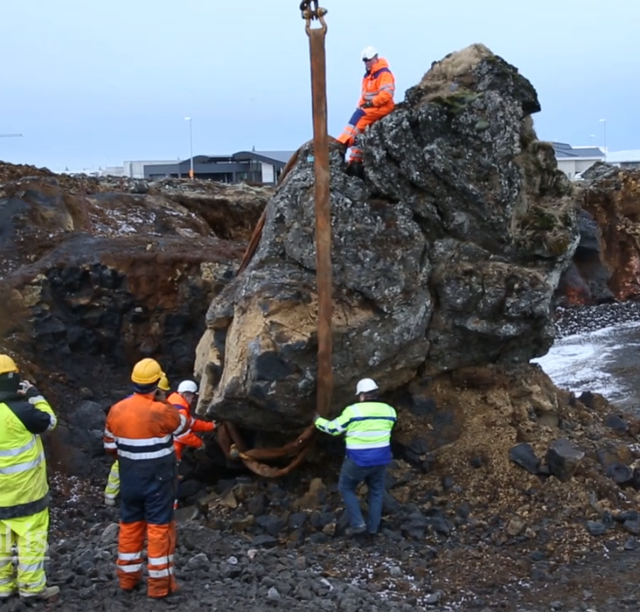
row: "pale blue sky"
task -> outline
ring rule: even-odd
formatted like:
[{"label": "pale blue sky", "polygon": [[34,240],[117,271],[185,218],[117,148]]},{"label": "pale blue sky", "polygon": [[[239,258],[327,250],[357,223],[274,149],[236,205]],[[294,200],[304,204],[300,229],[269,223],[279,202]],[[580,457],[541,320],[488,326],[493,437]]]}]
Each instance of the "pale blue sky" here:
[{"label": "pale blue sky", "polygon": [[[122,164],[123,160],[188,158],[189,152],[188,114],[193,117],[194,154],[222,154],[248,149],[294,149],[311,136],[308,43],[297,0],[27,0],[3,3],[0,13],[0,133],[22,132],[23,138],[0,138],[0,160],[48,166],[56,171]],[[388,59],[397,79],[396,101],[402,101],[406,89],[416,83],[434,60],[474,42],[482,42],[517,67],[537,88],[544,111],[534,116],[539,137],[564,141],[577,145],[603,145],[603,125],[598,119],[606,118],[608,150],[640,148],[640,2],[636,0],[458,0],[449,3],[424,0],[323,0],[320,4],[328,9],[327,67],[330,134],[337,135],[356,106],[363,69],[359,51],[372,44]]]}]

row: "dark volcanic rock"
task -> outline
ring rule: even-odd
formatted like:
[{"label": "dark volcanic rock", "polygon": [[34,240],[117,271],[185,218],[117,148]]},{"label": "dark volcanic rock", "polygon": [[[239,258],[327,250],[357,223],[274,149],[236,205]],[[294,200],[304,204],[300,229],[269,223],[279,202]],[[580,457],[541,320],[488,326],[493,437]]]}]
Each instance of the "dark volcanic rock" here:
[{"label": "dark volcanic rock", "polygon": [[[334,288],[333,364],[336,406],[352,400],[354,383],[365,373],[378,381],[383,391],[395,389],[412,379],[419,368],[429,375],[480,364],[526,362],[549,349],[554,333],[549,306],[560,275],[569,264],[579,238],[569,182],[557,168],[552,146],[537,140],[529,115],[540,108],[534,88],[516,69],[479,44],[437,62],[394,112],[368,129],[362,137],[366,180],[347,175],[340,147],[331,148],[332,259]],[[249,428],[274,431],[306,425],[315,402],[317,344],[314,221],[314,177],[312,145],[301,147],[290,171],[268,206],[259,246],[247,268],[210,305],[199,357],[203,385],[199,412],[207,410],[218,419],[232,419]]]},{"label": "dark volcanic rock", "polygon": [[620,463],[613,463],[607,467],[605,474],[615,482],[620,485],[631,483],[633,479],[633,473],[632,469],[625,465]]},{"label": "dark volcanic rock", "polygon": [[558,298],[557,303],[562,306],[569,306],[579,304],[595,304],[608,303],[614,301],[615,297],[608,284],[612,274],[602,261],[601,243],[601,231],[597,223],[589,212],[583,209],[579,213],[579,218],[580,241],[575,252],[572,265],[563,273],[557,290]]},{"label": "dark volcanic rock", "polygon": [[629,428],[628,423],[619,415],[615,414],[611,414],[606,417],[605,421],[605,425],[610,428],[614,431],[618,433],[623,434],[627,432]]},{"label": "dark volcanic rock", "polygon": [[553,441],[546,454],[546,462],[552,475],[564,482],[571,479],[585,454],[572,442],[565,438]]},{"label": "dark volcanic rock", "polygon": [[521,443],[509,449],[509,459],[532,474],[537,474],[539,470],[540,461],[530,444],[526,443]]}]

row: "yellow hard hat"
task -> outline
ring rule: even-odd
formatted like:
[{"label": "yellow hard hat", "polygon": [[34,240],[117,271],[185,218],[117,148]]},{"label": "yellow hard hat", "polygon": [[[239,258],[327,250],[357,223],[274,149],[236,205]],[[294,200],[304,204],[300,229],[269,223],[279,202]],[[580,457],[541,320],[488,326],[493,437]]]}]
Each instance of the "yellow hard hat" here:
[{"label": "yellow hard hat", "polygon": [[163,375],[160,380],[158,384],[158,388],[164,391],[169,391],[170,389],[170,384],[167,376]]},{"label": "yellow hard hat", "polygon": [[141,385],[149,385],[157,382],[165,375],[160,365],[156,360],[149,358],[145,358],[140,361],[134,366],[131,377],[132,382]]},{"label": "yellow hard hat", "polygon": [[20,372],[14,360],[9,356],[5,354],[0,354],[0,375],[9,373],[14,372]]}]

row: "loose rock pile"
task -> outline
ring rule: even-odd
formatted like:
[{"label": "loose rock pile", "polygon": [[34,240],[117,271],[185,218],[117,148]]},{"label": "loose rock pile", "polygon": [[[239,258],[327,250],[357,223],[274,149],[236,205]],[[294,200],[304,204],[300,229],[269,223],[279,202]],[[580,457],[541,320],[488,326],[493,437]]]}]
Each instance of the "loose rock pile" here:
[{"label": "loose rock pile", "polygon": [[593,306],[579,306],[572,308],[565,308],[556,310],[556,321],[555,321],[557,337],[561,338],[567,336],[580,333],[586,333],[626,323],[632,323],[640,321],[640,302],[634,301],[626,301],[609,304],[604,304]]}]

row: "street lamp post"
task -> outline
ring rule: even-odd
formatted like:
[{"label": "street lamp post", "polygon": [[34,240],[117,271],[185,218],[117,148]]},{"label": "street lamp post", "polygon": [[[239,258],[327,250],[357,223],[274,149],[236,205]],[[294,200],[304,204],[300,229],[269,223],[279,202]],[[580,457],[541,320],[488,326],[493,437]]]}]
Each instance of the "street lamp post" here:
[{"label": "street lamp post", "polygon": [[606,163],[607,155],[607,140],[606,123],[606,119],[602,119],[598,120],[603,124],[603,130],[604,150],[604,160]]},{"label": "street lamp post", "polygon": [[192,126],[192,117],[185,117],[185,121],[189,121],[189,127],[190,149],[190,168],[189,175],[192,180],[194,179],[194,170],[193,149]]}]

